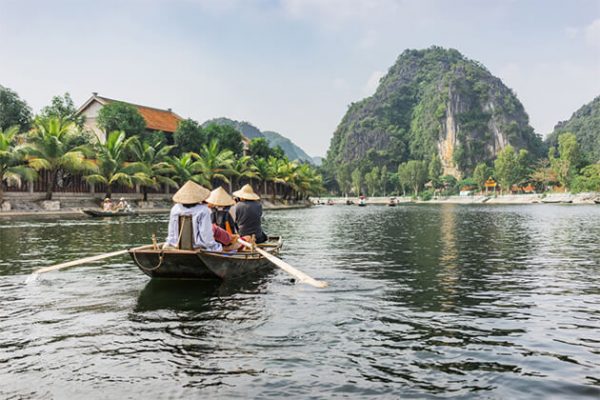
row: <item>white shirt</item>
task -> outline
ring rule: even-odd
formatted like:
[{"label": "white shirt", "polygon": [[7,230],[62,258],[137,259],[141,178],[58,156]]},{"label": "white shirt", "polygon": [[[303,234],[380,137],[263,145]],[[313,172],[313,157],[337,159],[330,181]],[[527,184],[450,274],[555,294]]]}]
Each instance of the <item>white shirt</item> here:
[{"label": "white shirt", "polygon": [[193,207],[188,208],[180,204],[175,204],[172,208],[170,212],[168,231],[168,235],[166,241],[168,245],[176,247],[178,245],[179,233],[179,216],[188,215],[192,215],[193,239],[193,248],[202,248],[208,251],[218,252],[222,251],[222,245],[215,241],[212,228],[211,216],[211,212],[207,206],[203,204],[199,204]]}]

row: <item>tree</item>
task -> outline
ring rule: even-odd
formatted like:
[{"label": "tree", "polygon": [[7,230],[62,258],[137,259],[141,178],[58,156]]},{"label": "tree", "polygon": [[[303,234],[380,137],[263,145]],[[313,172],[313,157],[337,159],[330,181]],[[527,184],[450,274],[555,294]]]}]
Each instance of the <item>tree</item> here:
[{"label": "tree", "polygon": [[212,189],[214,181],[219,180],[229,184],[228,174],[230,175],[233,162],[234,162],[234,155],[232,151],[228,149],[221,149],[217,140],[213,139],[208,145],[203,145],[199,155],[199,160],[200,169],[205,178],[208,183],[208,187]]},{"label": "tree", "polygon": [[381,169],[379,178],[378,187],[378,188],[380,192],[384,196],[386,196],[386,192],[387,186],[389,179],[388,173],[387,166],[384,165]]},{"label": "tree", "polygon": [[581,169],[580,174],[574,178],[573,189],[576,192],[584,192],[589,191],[600,192],[600,163],[596,164],[589,165]]},{"label": "tree", "polygon": [[542,191],[542,192],[547,190],[549,186],[558,183],[557,175],[553,170],[550,165],[550,161],[547,159],[541,159],[534,167],[533,171],[530,173],[529,177],[532,182],[538,190]]},{"label": "tree", "polygon": [[6,182],[10,185],[15,185],[20,186],[23,180],[32,181],[36,176],[35,170],[29,167],[26,163],[26,148],[18,144],[17,137],[19,130],[18,126],[14,126],[5,130],[0,130],[0,205],[3,200],[3,183]]},{"label": "tree", "polygon": [[352,173],[351,168],[349,164],[344,164],[336,170],[335,180],[336,179],[339,188],[343,195],[347,197],[349,192],[352,188]]},{"label": "tree", "polygon": [[17,93],[1,85],[0,86],[0,130],[6,130],[14,126],[19,126],[21,130],[25,131],[30,128],[32,113],[30,108],[25,101],[20,98]]},{"label": "tree", "polygon": [[552,169],[556,173],[558,180],[562,186],[568,189],[575,175],[577,162],[579,161],[579,148],[576,136],[571,133],[563,133],[558,138],[558,150],[559,156],[556,158],[556,151],[554,147],[550,148],[549,153],[549,158]]},{"label": "tree", "polygon": [[125,132],[121,131],[114,131],[109,134],[105,143],[97,143],[95,149],[96,153],[97,171],[84,177],[90,183],[100,183],[106,185],[106,197],[111,198],[112,194],[112,185],[118,183],[131,187],[137,183],[148,185],[152,185],[153,181],[138,168],[126,163],[126,156],[132,144],[138,138],[134,137],[126,138]]},{"label": "tree", "polygon": [[85,158],[86,147],[78,145],[78,133],[73,122],[66,122],[57,117],[44,118],[40,117],[34,121],[34,128],[29,134],[30,145],[28,149],[29,157],[29,165],[34,169],[39,170],[43,169],[49,171],[49,177],[46,195],[46,200],[51,200],[58,176],[60,171],[85,171],[92,170],[96,167],[90,161]]},{"label": "tree", "polygon": [[362,184],[362,177],[363,179],[362,173],[358,167],[353,170],[353,171],[351,175],[352,187],[353,190],[356,196],[358,196],[361,194]]},{"label": "tree", "polygon": [[404,196],[406,196],[407,188],[411,187],[410,186],[410,171],[408,170],[407,163],[403,163],[398,166],[398,171],[397,175],[398,183],[402,192]]},{"label": "tree", "polygon": [[167,175],[173,173],[173,167],[168,163],[167,158],[174,146],[164,146],[161,141],[152,144],[135,139],[131,143],[131,151],[135,158],[136,162],[129,164],[128,168],[144,174],[144,179],[140,180],[143,193],[143,201],[148,201],[148,187],[159,188],[161,184],[171,187],[178,187],[177,182]]},{"label": "tree", "polygon": [[492,176],[492,170],[487,164],[483,163],[479,163],[475,168],[473,174],[473,178],[477,185],[480,191],[485,190],[485,183],[490,176]]},{"label": "tree", "polygon": [[166,158],[173,171],[173,178],[180,186],[189,180],[191,180],[201,185],[208,186],[210,185],[206,178],[202,173],[202,165],[198,160],[199,156],[195,153],[189,152],[177,157],[175,156]]},{"label": "tree", "polygon": [[513,185],[519,182],[526,176],[525,164],[528,156],[527,150],[521,149],[517,155],[512,145],[508,145],[498,153],[497,158],[494,163],[496,175],[500,184],[502,193],[506,188],[510,192]]},{"label": "tree", "polygon": [[263,184],[263,195],[267,195],[268,191],[267,190],[268,182],[274,178],[274,172],[272,169],[270,164],[267,159],[263,158],[259,158],[255,160],[254,165],[256,169],[257,178],[261,180]]},{"label": "tree", "polygon": [[230,191],[233,191],[233,187],[238,187],[240,179],[248,178],[251,179],[257,177],[257,170],[255,166],[252,162],[250,156],[243,156],[234,160],[231,166],[231,175],[233,178],[231,183],[230,181]]},{"label": "tree", "polygon": [[217,141],[219,150],[229,150],[236,156],[241,156],[243,152],[242,134],[232,126],[226,125],[219,125],[212,123],[204,128],[208,142]]},{"label": "tree", "polygon": [[406,166],[409,179],[409,183],[412,188],[414,192],[415,196],[418,196],[420,190],[426,182],[428,174],[427,162],[423,161],[411,160],[408,161]]},{"label": "tree", "polygon": [[367,195],[370,196],[375,196],[376,192],[376,189],[379,183],[379,168],[376,166],[372,168],[372,169],[369,173],[365,174],[365,183],[367,187]]},{"label": "tree", "polygon": [[203,145],[207,144],[207,139],[206,134],[200,125],[194,120],[190,119],[186,119],[180,122],[173,136],[174,142],[176,146],[176,154],[183,154],[187,152],[199,152]]},{"label": "tree", "polygon": [[85,121],[85,116],[81,115],[77,116],[77,110],[69,93],[67,92],[62,96],[58,95],[53,97],[49,106],[45,106],[41,111],[39,115],[43,118],[57,117],[66,121],[72,122],[80,128],[82,128]]},{"label": "tree", "polygon": [[100,127],[106,132],[123,131],[128,138],[137,135],[142,135],[146,129],[146,122],[135,106],[127,103],[115,101],[103,106],[98,113],[97,122]]},{"label": "tree", "polygon": [[251,156],[258,158],[260,157],[265,159],[272,155],[272,151],[266,138],[260,137],[251,140],[248,147],[249,152]]},{"label": "tree", "polygon": [[428,177],[432,184],[435,188],[439,187],[440,182],[440,178],[443,172],[443,167],[440,159],[437,154],[434,154],[428,166]]}]

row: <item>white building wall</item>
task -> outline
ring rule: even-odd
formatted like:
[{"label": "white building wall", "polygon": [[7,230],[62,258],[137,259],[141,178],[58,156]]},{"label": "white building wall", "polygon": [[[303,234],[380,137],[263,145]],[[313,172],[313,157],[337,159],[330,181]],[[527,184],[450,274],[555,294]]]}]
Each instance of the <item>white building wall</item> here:
[{"label": "white building wall", "polygon": [[97,101],[93,101],[81,114],[85,116],[86,120],[85,121],[84,127],[95,134],[101,143],[104,143],[106,140],[106,136],[104,132],[98,127],[97,122],[97,118],[99,111],[103,106],[102,104]]}]

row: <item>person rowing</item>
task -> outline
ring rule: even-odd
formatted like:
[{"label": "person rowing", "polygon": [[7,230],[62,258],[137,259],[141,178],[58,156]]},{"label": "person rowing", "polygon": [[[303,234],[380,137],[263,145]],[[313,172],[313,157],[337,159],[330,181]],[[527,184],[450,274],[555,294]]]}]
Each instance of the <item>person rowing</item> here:
[{"label": "person rowing", "polygon": [[260,202],[260,198],[254,191],[251,185],[246,184],[239,190],[233,193],[233,196],[239,199],[236,205],[231,208],[231,213],[241,236],[250,236],[254,235],[256,243],[262,243],[267,241],[267,236],[262,229],[262,224],[261,220],[262,216],[262,206]]}]

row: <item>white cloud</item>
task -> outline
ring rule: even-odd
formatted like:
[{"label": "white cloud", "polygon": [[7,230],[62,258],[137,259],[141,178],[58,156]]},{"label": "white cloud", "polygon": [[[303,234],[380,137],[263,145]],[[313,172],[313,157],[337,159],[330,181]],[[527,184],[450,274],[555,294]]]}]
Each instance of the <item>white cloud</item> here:
[{"label": "white cloud", "polygon": [[380,79],[385,75],[385,72],[378,70],[372,72],[368,79],[363,88],[363,92],[366,96],[370,96],[375,93],[376,90],[379,84]]},{"label": "white cloud", "polygon": [[580,29],[576,27],[566,27],[564,31],[565,35],[570,39],[574,39],[575,38],[579,35]]},{"label": "white cloud", "polygon": [[585,28],[585,38],[587,43],[592,46],[596,46],[600,47],[600,18],[598,18]]}]

